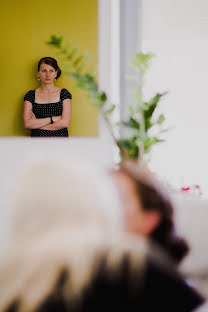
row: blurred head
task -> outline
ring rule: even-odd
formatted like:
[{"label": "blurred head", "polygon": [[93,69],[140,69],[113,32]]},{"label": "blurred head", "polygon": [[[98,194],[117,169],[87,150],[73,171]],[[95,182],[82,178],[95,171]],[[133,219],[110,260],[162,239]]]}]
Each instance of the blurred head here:
[{"label": "blurred head", "polygon": [[[4,237],[8,242],[0,263],[0,273],[1,277],[0,286],[0,305],[1,309],[15,302],[16,298],[21,306],[21,311],[33,311],[53,290],[63,271],[66,279],[66,300],[80,295],[91,279],[93,271],[97,268],[97,262],[103,252],[123,231],[123,215],[117,191],[105,171],[88,162],[77,158],[77,155],[70,155],[66,158],[54,152],[55,156],[50,153],[46,155],[45,159],[34,159],[22,168],[16,179],[16,190],[13,195],[13,203],[11,215],[9,222],[8,237]],[[119,253],[115,251],[116,256],[111,258],[113,264]]]},{"label": "blurred head", "polygon": [[45,83],[53,81],[56,79],[56,80],[60,77],[61,73],[61,70],[58,65],[57,62],[54,58],[50,57],[43,57],[45,58],[41,58],[38,63],[38,72],[37,74],[41,81],[45,82]]},{"label": "blurred head", "polygon": [[178,237],[175,232],[175,228],[173,218],[173,206],[167,194],[160,183],[151,176],[144,172],[138,169],[137,165],[133,163],[129,163],[125,167],[117,171],[111,172],[111,175],[120,193],[120,197],[123,203],[126,230],[129,232],[149,237],[162,246],[175,261],[179,262],[184,257],[188,250],[188,246],[183,239]]},{"label": "blurred head", "polygon": [[116,185],[119,191],[121,200],[123,204],[124,209],[125,221],[125,225],[126,231],[134,234],[138,234],[146,236],[150,235],[153,231],[158,225],[160,223],[161,217],[160,213],[155,209],[149,210],[144,207],[142,199],[140,193],[140,188],[138,191],[138,185],[136,185],[137,182],[132,178],[126,170],[122,169],[117,171],[112,172],[111,174]]}]

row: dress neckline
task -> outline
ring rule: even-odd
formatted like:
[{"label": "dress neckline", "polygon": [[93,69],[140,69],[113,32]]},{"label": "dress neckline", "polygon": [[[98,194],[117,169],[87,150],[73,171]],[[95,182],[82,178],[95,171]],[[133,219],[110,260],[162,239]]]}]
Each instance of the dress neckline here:
[{"label": "dress neckline", "polygon": [[61,102],[61,93],[63,89],[61,89],[59,97],[59,101],[55,102],[47,103],[39,103],[35,102],[35,98],[36,88],[34,91],[34,104],[42,105],[53,104],[57,104]]}]

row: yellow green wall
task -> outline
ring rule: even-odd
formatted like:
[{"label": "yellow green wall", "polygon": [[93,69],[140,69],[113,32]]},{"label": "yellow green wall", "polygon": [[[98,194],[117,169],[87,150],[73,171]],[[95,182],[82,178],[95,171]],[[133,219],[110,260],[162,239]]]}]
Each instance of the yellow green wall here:
[{"label": "yellow green wall", "polygon": [[[59,61],[58,55],[45,44],[49,39],[52,34],[63,35],[65,39],[73,41],[74,45],[78,45],[81,51],[88,50],[93,60],[92,64],[97,66],[97,0],[37,0],[33,1],[27,0],[10,0],[1,2],[0,17],[1,43],[0,53],[1,67],[0,85],[1,89],[0,118],[0,136],[28,136],[30,131],[24,129],[22,118],[23,108],[23,99],[24,95],[28,90],[38,88],[38,83],[36,73],[37,62],[41,57],[48,56],[54,57]],[[83,93],[75,87],[74,81],[63,75],[56,83],[57,86],[67,88],[72,94],[72,120],[69,128],[71,136],[97,136],[98,116],[96,109],[89,104],[87,99]]]}]

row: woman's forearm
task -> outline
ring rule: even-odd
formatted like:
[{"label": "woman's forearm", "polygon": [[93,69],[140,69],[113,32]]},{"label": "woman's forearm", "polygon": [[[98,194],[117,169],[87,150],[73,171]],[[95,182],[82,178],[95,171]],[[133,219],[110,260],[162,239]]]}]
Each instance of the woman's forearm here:
[{"label": "woman's forearm", "polygon": [[40,128],[43,130],[48,130],[52,131],[59,130],[65,128],[67,128],[69,126],[68,122],[64,121],[66,120],[60,119],[62,120],[57,121],[52,124],[50,124],[46,125]]},{"label": "woman's forearm", "polygon": [[24,122],[25,128],[30,129],[36,129],[41,128],[50,124],[51,120],[50,116],[45,118],[33,118],[24,120]]}]

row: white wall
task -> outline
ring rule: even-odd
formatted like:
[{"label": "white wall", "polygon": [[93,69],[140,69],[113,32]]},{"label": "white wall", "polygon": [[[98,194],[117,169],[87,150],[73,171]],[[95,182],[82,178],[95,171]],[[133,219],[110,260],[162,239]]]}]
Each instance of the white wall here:
[{"label": "white wall", "polygon": [[151,160],[152,169],[157,172],[166,179],[170,183],[177,187],[186,184],[199,184],[204,192],[208,194],[208,179],[206,174],[208,157],[208,144],[207,140],[208,128],[207,116],[208,116],[207,76],[208,70],[208,0],[143,0],[143,51],[147,52],[151,51],[157,55],[153,62],[146,81],[145,96],[152,96],[154,92],[161,91],[169,91],[168,95],[162,100],[160,110],[165,113],[166,119],[166,127],[175,127],[166,134],[167,142],[161,144],[155,147],[152,153]]}]

